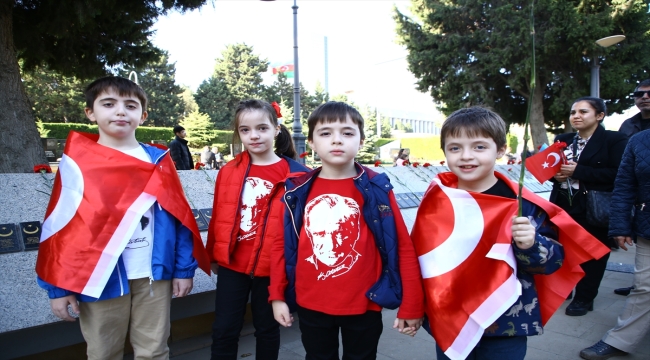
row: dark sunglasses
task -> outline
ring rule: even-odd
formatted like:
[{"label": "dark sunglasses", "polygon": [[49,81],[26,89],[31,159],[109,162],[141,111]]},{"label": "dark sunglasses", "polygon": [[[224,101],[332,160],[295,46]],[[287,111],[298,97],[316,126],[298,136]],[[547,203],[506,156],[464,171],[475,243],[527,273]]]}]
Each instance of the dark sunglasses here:
[{"label": "dark sunglasses", "polygon": [[632,94],[633,97],[638,98],[642,98],[646,93],[650,98],[650,90],[646,90],[648,91],[634,91]]}]

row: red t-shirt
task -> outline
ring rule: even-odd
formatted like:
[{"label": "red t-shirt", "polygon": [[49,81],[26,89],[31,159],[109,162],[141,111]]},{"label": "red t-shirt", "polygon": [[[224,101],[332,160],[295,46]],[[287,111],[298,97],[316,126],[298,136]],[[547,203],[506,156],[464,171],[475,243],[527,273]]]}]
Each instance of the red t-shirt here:
[{"label": "red t-shirt", "polygon": [[331,179],[315,178],[305,205],[303,224],[298,247],[298,258],[296,268],[296,286],[297,302],[301,307],[333,315],[344,315],[361,314],[369,310],[381,311],[381,307],[368,299],[365,294],[378,279],[381,273],[381,259],[374,238],[363,217],[363,197],[354,184],[353,179]]},{"label": "red t-shirt", "polygon": [[284,160],[282,160],[270,165],[256,165],[252,164],[245,182],[240,205],[239,217],[240,223],[239,233],[230,264],[223,264],[222,266],[241,273],[245,272],[251,259],[252,252],[255,246],[255,240],[261,230],[263,232],[264,223],[264,219],[268,211],[269,197],[274,185],[275,184],[285,179],[289,169],[288,163]]}]

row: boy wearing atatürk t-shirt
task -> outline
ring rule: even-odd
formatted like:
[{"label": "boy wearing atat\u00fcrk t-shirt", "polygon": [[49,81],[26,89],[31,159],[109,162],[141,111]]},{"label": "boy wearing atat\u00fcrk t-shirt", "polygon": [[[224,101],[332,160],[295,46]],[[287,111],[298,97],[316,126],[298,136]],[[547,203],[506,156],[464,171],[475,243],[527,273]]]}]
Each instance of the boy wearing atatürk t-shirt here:
[{"label": "boy wearing atat\u00fcrk t-shirt", "polygon": [[309,130],[308,139],[310,146],[322,159],[322,167],[304,175],[286,180],[285,206],[285,238],[273,244],[272,254],[270,296],[276,320],[283,326],[290,326],[293,321],[290,311],[297,307],[302,340],[308,358],[338,358],[338,345],[339,330],[342,338],[344,358],[375,358],[382,329],[381,308],[399,308],[395,325],[401,332],[413,336],[420,326],[423,313],[423,293],[415,251],[393,194],[388,177],[355,163],[354,159],[363,143],[363,119],[357,110],[342,102],[328,102],[315,110],[308,119]]}]

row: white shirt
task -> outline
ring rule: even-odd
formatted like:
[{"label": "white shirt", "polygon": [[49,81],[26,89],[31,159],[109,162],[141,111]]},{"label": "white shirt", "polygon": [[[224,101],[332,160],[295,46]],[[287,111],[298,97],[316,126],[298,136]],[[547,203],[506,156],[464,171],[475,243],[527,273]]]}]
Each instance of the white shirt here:
[{"label": "white shirt", "polygon": [[[146,211],[135,230],[122,254],[127,274],[129,280],[151,277],[151,272],[153,237],[153,227],[154,223],[153,206]],[[129,150],[120,150],[124,153],[146,162],[152,163],[151,159],[141,145],[135,149]]]}]

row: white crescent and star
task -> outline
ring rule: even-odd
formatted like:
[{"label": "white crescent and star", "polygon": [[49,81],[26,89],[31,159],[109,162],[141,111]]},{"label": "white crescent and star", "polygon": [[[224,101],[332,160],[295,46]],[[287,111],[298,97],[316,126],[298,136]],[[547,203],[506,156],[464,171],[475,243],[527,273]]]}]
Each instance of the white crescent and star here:
[{"label": "white crescent and star", "polygon": [[58,201],[53,210],[43,223],[42,227],[41,242],[43,242],[66,226],[72,219],[75,215],[83,197],[84,189],[84,182],[83,175],[79,167],[73,159],[64,154],[59,165],[60,182],[61,190]]},{"label": "white crescent and star", "polygon": [[[473,253],[483,234],[484,222],[483,215],[480,207],[474,198],[466,191],[446,187],[441,184],[440,179],[433,179],[450,200],[454,211],[454,228],[448,239],[431,251],[418,257],[422,274],[425,279],[442,275],[453,270],[461,264]],[[465,226],[470,222],[473,226]]]},{"label": "white crescent and star", "polygon": [[549,167],[554,167],[556,165],[560,162],[560,155],[558,153],[552,152],[547,155],[547,159],[552,156],[553,158],[554,156],[555,162]]}]

